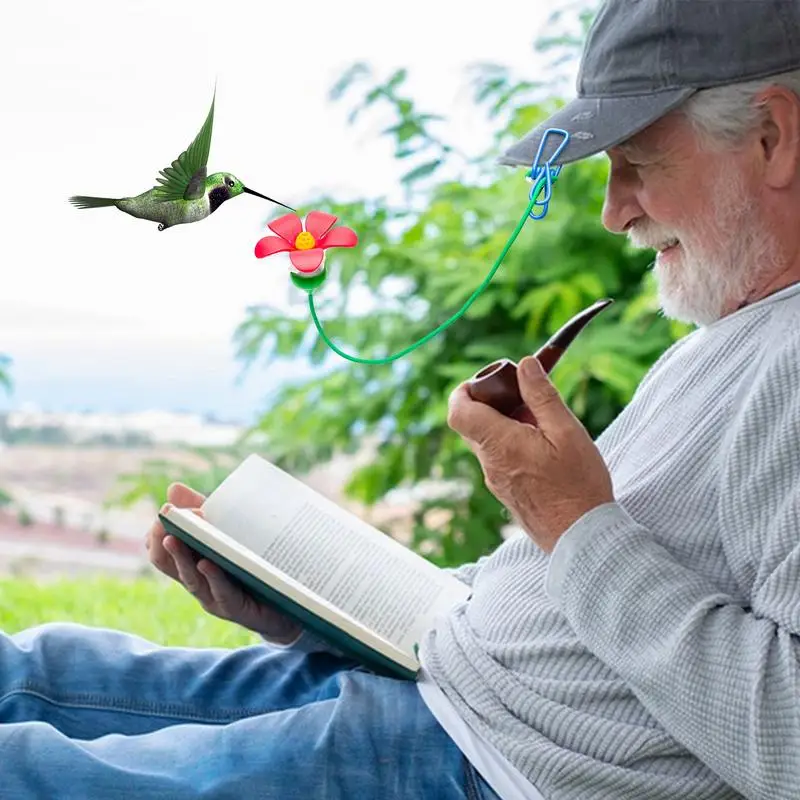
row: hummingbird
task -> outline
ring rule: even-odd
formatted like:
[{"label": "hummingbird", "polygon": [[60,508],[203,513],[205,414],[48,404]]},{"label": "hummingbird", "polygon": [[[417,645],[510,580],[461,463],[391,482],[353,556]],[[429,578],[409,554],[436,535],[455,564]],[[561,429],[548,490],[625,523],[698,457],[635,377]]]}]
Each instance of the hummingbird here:
[{"label": "hummingbird", "polygon": [[208,175],[207,168],[213,125],[215,93],[207,117],[200,131],[186,150],[167,167],[159,171],[158,185],[136,196],[120,198],[108,198],[88,196],[72,196],[68,201],[80,209],[108,207],[114,207],[134,217],[158,222],[158,230],[162,231],[175,225],[200,221],[218,209],[223,202],[244,193],[262,198],[293,211],[291,207],[246,187],[238,178],[228,172],[218,172]]}]

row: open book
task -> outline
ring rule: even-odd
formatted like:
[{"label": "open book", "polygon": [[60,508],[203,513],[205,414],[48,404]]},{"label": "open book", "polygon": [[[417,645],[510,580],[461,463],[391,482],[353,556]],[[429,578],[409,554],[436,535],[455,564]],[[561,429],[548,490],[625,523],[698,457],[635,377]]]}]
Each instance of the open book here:
[{"label": "open book", "polygon": [[256,597],[277,607],[341,651],[380,673],[414,680],[419,667],[415,647],[434,617],[468,598],[470,587],[261,457],[250,454],[205,500],[202,517],[187,510],[174,508],[159,516],[167,531],[221,567]]}]

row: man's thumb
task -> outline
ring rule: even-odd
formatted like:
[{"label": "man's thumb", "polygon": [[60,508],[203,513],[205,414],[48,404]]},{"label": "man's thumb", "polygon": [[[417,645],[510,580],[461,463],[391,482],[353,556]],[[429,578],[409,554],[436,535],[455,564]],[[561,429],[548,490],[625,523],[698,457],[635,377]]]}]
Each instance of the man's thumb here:
[{"label": "man's thumb", "polygon": [[167,500],[175,506],[179,508],[196,508],[201,506],[206,498],[202,495],[179,481],[170,485],[167,492]]},{"label": "man's thumb", "polygon": [[518,380],[521,397],[536,419],[539,427],[547,427],[563,419],[565,408],[564,404],[557,390],[550,381],[541,364],[534,356],[527,356],[518,363]]}]

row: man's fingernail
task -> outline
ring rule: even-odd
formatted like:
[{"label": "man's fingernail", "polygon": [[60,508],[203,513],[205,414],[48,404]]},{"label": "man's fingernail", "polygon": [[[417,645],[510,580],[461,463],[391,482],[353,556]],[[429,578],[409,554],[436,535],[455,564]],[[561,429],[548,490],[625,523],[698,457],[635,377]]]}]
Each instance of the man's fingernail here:
[{"label": "man's fingernail", "polygon": [[173,503],[167,502],[162,505],[162,506],[159,512],[163,514],[168,512],[173,507]]},{"label": "man's fingernail", "polygon": [[523,371],[523,374],[530,377],[534,377],[541,372],[539,361],[533,356],[527,356],[520,362],[520,367]]}]

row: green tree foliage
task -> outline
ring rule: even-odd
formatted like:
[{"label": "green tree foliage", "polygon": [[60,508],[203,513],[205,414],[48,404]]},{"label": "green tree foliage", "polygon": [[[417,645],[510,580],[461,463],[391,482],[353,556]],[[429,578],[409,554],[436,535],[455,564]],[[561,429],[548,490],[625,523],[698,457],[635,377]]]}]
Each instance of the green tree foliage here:
[{"label": "green tree foliage", "polygon": [[[107,507],[130,507],[141,501],[148,501],[158,508],[166,501],[167,489],[172,482],[181,481],[207,497],[247,454],[236,446],[227,448],[187,447],[183,457],[175,459],[150,459],[145,461],[140,471],[135,473],[123,474],[106,502]],[[193,461],[192,466],[187,466],[187,461]],[[246,452],[253,452],[253,447]]]},{"label": "green tree foliage", "polygon": [[[381,367],[352,363],[332,354],[315,330],[306,309],[291,315],[266,307],[252,307],[236,333],[240,357],[251,367],[303,356],[320,369],[316,378],[282,388],[252,430],[274,463],[296,474],[341,453],[356,452],[366,440],[378,441],[376,457],[353,473],[346,490],[351,498],[371,506],[396,488],[412,487],[431,479],[444,488],[422,501],[414,518],[412,546],[439,564],[450,565],[473,560],[497,547],[509,516],[485,487],[478,461],[446,424],[448,396],[456,385],[501,356],[516,360],[536,350],[571,316],[603,296],[615,300],[572,345],[551,376],[562,396],[594,437],[622,410],[653,360],[688,329],[668,322],[658,312],[648,253],[630,250],[625,239],[605,232],[600,221],[607,171],[605,158],[599,157],[563,168],[546,219],[527,223],[489,286],[457,322],[411,354]],[[352,102],[352,125],[378,113],[392,121],[381,133],[393,141],[397,161],[408,166],[401,180],[407,194],[400,206],[381,196],[343,203],[327,196],[313,198],[306,207],[327,210],[359,233],[359,247],[328,252],[326,285],[315,297],[316,309],[328,336],[345,352],[365,358],[385,358],[409,346],[456,313],[483,281],[527,205],[529,185],[523,179],[524,172],[496,166],[498,150],[531,129],[562,103],[564,66],[574,61],[590,15],[585,8],[554,21],[535,49],[553,57],[547,83],[519,80],[501,65],[481,65],[474,70],[475,109],[491,117],[498,134],[482,156],[467,158],[446,140],[443,116],[422,109],[405,89],[408,76],[403,68],[378,81],[365,64],[355,64],[332,89],[333,100]]]},{"label": "green tree foliage", "polygon": [[[377,457],[354,474],[346,489],[352,498],[373,505],[391,490],[433,478],[462,487],[423,502],[415,518],[413,546],[440,563],[451,564],[473,559],[497,546],[507,516],[485,487],[478,462],[446,424],[447,397],[455,385],[498,357],[520,358],[536,349],[572,315],[603,296],[616,300],[578,339],[551,375],[562,396],[594,436],[599,434],[628,402],[642,376],[658,355],[686,330],[671,324],[658,314],[648,254],[629,250],[625,239],[609,235],[599,223],[607,174],[605,159],[595,158],[563,169],[546,219],[528,223],[488,288],[457,323],[405,358],[385,366],[354,364],[332,356],[305,314],[296,319],[262,308],[252,308],[237,333],[242,357],[252,362],[304,356],[321,367],[319,378],[283,389],[255,427],[267,439],[271,458],[289,471],[306,469],[338,452],[355,451],[367,436],[379,438]],[[481,158],[465,160],[436,131],[440,116],[421,109],[404,90],[405,69],[365,88],[350,117],[354,122],[378,105],[395,119],[382,133],[393,140],[397,159],[409,163],[403,181],[408,191],[407,204],[397,209],[381,198],[342,204],[329,197],[315,198],[308,208],[326,208],[359,233],[361,245],[352,252],[330,252],[328,281],[315,301],[326,332],[343,351],[366,358],[383,358],[408,346],[455,313],[482,282],[526,206],[527,190],[521,172],[496,168],[497,148],[525,133],[559,105],[535,83],[514,81],[504,68],[485,64],[475,75],[476,105],[503,122],[493,147]],[[343,98],[371,74],[365,65],[355,65],[334,88],[334,98]],[[375,307],[359,315],[348,301],[362,287],[368,288]],[[449,522],[435,529],[424,524],[431,508],[449,512]],[[541,44],[546,49],[570,48],[576,41],[561,35]]]}]

